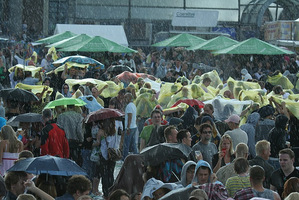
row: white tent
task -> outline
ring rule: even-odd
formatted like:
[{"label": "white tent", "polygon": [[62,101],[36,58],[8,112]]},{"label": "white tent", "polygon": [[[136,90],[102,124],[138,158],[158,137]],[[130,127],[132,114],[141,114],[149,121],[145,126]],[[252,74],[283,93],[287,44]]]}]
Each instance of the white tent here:
[{"label": "white tent", "polygon": [[56,28],[55,29],[54,34],[57,34],[62,33],[66,31],[70,31],[76,34],[86,34],[93,37],[94,36],[100,36],[125,46],[128,46],[128,43],[126,35],[123,26],[119,25],[98,25],[68,24],[56,24]]}]

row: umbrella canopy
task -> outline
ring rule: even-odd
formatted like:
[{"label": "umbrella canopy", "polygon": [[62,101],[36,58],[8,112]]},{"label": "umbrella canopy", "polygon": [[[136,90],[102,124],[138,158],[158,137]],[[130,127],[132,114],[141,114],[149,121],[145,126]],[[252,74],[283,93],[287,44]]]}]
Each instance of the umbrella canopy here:
[{"label": "umbrella canopy", "polygon": [[79,34],[81,35],[77,35],[73,37],[66,39],[63,40],[46,46],[47,47],[64,48],[75,45],[79,43],[87,40],[91,38],[91,37],[85,34]]},{"label": "umbrella canopy", "polygon": [[38,97],[34,94],[33,93],[23,89],[17,88],[11,88],[7,89],[2,89],[0,92],[0,97],[1,97],[6,100],[12,100],[22,102],[39,101]]},{"label": "umbrella canopy", "polygon": [[192,150],[190,147],[184,144],[180,143],[159,143],[161,144],[154,145],[146,148],[142,150],[140,154],[143,158],[145,162],[146,165],[156,166],[162,162],[167,160],[176,159],[180,159],[182,158],[187,160]]},{"label": "umbrella canopy", "polygon": [[14,118],[11,122],[15,121],[22,122],[41,122],[42,120],[42,115],[37,113],[24,113],[26,114],[21,114],[15,117],[12,118]]},{"label": "umbrella canopy", "polygon": [[104,64],[103,64],[100,62],[92,58],[84,56],[78,55],[74,55],[76,56],[68,56],[55,61],[54,63],[53,61],[53,65],[58,66],[59,66],[67,62],[71,62],[81,64],[87,64],[97,66],[102,66],[100,67],[104,68]]},{"label": "umbrella canopy", "polygon": [[9,169],[6,171],[23,171],[37,175],[42,174],[58,175],[62,176],[83,175],[87,176],[87,173],[73,161],[69,159],[62,158],[48,155],[44,156],[37,157],[24,159],[19,161],[13,166]]},{"label": "umbrella canopy", "polygon": [[195,46],[190,46],[192,47],[187,48],[187,50],[218,50],[223,49],[236,44],[239,42],[237,41],[232,39],[225,36],[219,36],[204,42]]},{"label": "umbrella canopy", "polygon": [[74,52],[74,51],[83,52],[104,52],[109,51],[107,52],[122,53],[133,53],[138,52],[134,50],[116,43],[112,41],[99,36],[96,36],[91,38],[90,39],[69,47],[65,48],[59,49],[59,51]]},{"label": "umbrella canopy", "polygon": [[227,48],[213,52],[215,54],[250,54],[269,55],[273,55],[290,54],[294,54],[294,52],[283,49],[263,41],[256,38],[251,38],[237,44]]},{"label": "umbrella canopy", "polygon": [[152,45],[152,46],[159,47],[165,47],[169,46],[176,47],[187,47],[192,46],[205,42],[206,40],[196,36],[187,33],[183,33],[172,37],[165,40]]},{"label": "umbrella canopy", "polygon": [[121,73],[125,71],[132,72],[134,71],[129,67],[125,65],[113,65],[115,66],[111,66],[106,70],[109,72],[117,72]]},{"label": "umbrella canopy", "polygon": [[118,118],[124,116],[124,113],[117,109],[108,108],[104,108],[90,113],[85,119],[85,123],[89,123],[95,121],[103,120],[109,118]]},{"label": "umbrella canopy", "polygon": [[180,104],[181,103],[185,103],[191,106],[195,106],[196,104],[199,108],[203,108],[204,107],[204,103],[196,99],[183,99],[176,102],[176,103],[171,106],[172,107],[174,107]]},{"label": "umbrella canopy", "polygon": [[50,44],[58,42],[68,38],[70,38],[76,35],[76,34],[73,33],[69,31],[66,31],[66,32],[58,34],[36,41],[36,43],[48,43]]},{"label": "umbrella canopy", "polygon": [[50,102],[46,105],[44,109],[49,108],[54,108],[58,106],[65,106],[70,105],[79,106],[83,106],[87,104],[82,100],[81,99],[69,98],[60,98],[62,99],[58,99]]}]

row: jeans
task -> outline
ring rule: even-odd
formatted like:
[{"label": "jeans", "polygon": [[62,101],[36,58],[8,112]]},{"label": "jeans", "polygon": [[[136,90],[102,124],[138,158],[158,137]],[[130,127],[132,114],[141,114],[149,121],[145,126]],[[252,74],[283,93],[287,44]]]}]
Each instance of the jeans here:
[{"label": "jeans", "polygon": [[135,140],[137,128],[138,127],[130,129],[130,133],[128,135],[126,129],[124,134],[123,151],[123,160],[125,159],[128,154],[129,151],[133,152],[135,154],[139,153],[137,152],[136,139]]},{"label": "jeans", "polygon": [[93,166],[93,164],[91,160],[90,161],[91,150],[87,149],[82,149],[81,151],[81,155],[83,160],[82,167],[86,172],[90,180],[92,180],[92,179],[94,175],[94,170],[92,166]]},{"label": "jeans", "polygon": [[100,157],[100,162],[101,164],[99,166],[100,175],[102,179],[102,190],[105,198],[109,196],[109,188],[113,185],[114,181],[114,171],[116,162],[111,161],[109,160],[105,160],[105,159],[101,154]]}]

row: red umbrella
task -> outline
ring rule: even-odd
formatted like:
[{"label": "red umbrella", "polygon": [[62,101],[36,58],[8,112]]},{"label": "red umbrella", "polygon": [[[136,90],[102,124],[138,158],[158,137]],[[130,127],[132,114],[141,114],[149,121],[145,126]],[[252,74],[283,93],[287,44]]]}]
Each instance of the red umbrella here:
[{"label": "red umbrella", "polygon": [[196,104],[199,108],[203,108],[204,107],[204,103],[196,99],[182,99],[176,102],[176,103],[171,106],[172,107],[174,107],[181,103],[185,103],[191,106],[195,106]]},{"label": "red umbrella", "polygon": [[109,118],[118,118],[124,116],[124,113],[117,109],[108,108],[104,108],[90,113],[85,119],[85,123],[89,123],[95,121],[103,120]]}]

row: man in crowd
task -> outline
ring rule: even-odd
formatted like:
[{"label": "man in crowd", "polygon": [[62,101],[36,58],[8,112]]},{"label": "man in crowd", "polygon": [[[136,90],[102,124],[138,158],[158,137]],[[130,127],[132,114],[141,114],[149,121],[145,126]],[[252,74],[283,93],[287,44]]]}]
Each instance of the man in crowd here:
[{"label": "man in crowd", "polygon": [[[230,163],[230,164],[224,166],[219,169],[216,174],[217,180],[218,180],[222,183],[225,184],[228,178],[232,177],[237,175],[235,171],[234,170],[234,163]],[[236,148],[236,158],[240,158],[242,157],[247,159],[248,157],[248,151],[249,153],[248,147],[247,145],[243,143],[239,143]]]},{"label": "man in crowd", "polygon": [[161,124],[162,116],[163,116],[161,111],[157,109],[156,108],[153,112],[152,110],[151,116],[152,124],[144,127],[140,135],[140,151],[145,148],[145,147],[154,145],[165,141],[164,136],[164,126],[161,126]]},{"label": "man in crowd", "polygon": [[62,158],[69,158],[69,145],[64,131],[58,124],[51,122],[53,116],[52,115],[52,111],[49,109],[44,109],[43,111],[43,115],[42,115],[45,126],[42,130],[41,135],[41,155],[47,155],[58,156]]},{"label": "man in crowd", "polygon": [[270,154],[271,156],[270,149],[270,142],[269,142],[265,140],[261,140],[260,142],[259,140],[255,146],[255,150],[257,154],[257,156],[251,160],[249,162],[250,166],[258,165],[262,167],[264,169],[265,173],[265,178],[263,182],[263,185],[264,187],[269,189],[270,187],[270,179],[271,175],[274,170],[274,168],[267,162],[269,159]]},{"label": "man in crowd", "polygon": [[255,165],[251,167],[249,175],[250,177],[250,181],[251,187],[245,188],[241,190],[237,191],[234,197],[235,200],[245,200],[250,199],[254,197],[260,197],[265,199],[269,199],[280,200],[280,196],[275,192],[269,189],[267,189],[263,187],[263,183],[265,178],[265,173],[264,169],[260,166],[259,165]]},{"label": "man in crowd", "polygon": [[278,192],[278,193],[281,197],[284,188],[284,184],[288,179],[292,177],[296,177],[299,178],[299,170],[297,170],[294,166],[294,161],[295,155],[293,151],[291,149],[288,148],[280,150],[279,155],[279,159],[280,169],[277,170],[272,173],[270,180],[270,189],[271,189]]},{"label": "man in crowd", "polygon": [[240,118],[238,115],[234,114],[232,114],[225,122],[227,123],[231,130],[230,131],[226,131],[225,134],[227,134],[232,138],[233,144],[233,149],[235,150],[237,145],[242,142],[246,144],[248,143],[248,137],[246,133],[247,132],[245,132],[239,128]]},{"label": "man in crowd", "polygon": [[205,160],[201,160],[197,162],[195,169],[194,177],[193,178],[192,183],[197,185],[201,185],[207,183],[211,183],[213,182],[212,177],[212,171],[211,167],[208,162],[204,161]]},{"label": "man in crowd", "polygon": [[78,200],[81,196],[89,194],[90,191],[92,187],[91,188],[91,183],[89,179],[82,175],[74,175],[68,180],[67,187],[67,193],[60,197],[56,198],[56,200]]},{"label": "man in crowd", "polygon": [[137,128],[136,119],[136,107],[134,103],[133,102],[133,95],[130,93],[126,93],[125,96],[125,101],[127,104],[126,108],[125,109],[125,131],[124,138],[123,155],[123,159],[125,159],[130,149],[135,153],[133,154],[137,154],[136,137]]},{"label": "man in crowd", "polygon": [[67,107],[67,111],[61,114],[57,117],[57,124],[59,124],[64,130],[69,143],[70,155],[70,159],[74,160],[78,165],[80,162],[80,145],[83,143],[84,139],[82,126],[83,124],[83,118],[81,114],[75,111],[75,106],[73,105],[68,105]]},{"label": "man in crowd", "polygon": [[175,126],[172,125],[168,126],[167,129],[166,127],[164,131],[164,135],[166,142],[167,143],[176,143],[178,142],[177,137],[178,132]]},{"label": "man in crowd", "polygon": [[203,160],[207,161],[211,166],[212,162],[212,159],[214,154],[217,154],[218,151],[216,146],[214,143],[210,142],[212,135],[212,129],[213,129],[211,125],[205,123],[201,125],[200,124],[199,131],[201,138],[199,142],[197,143],[192,147],[193,151],[197,151],[198,150],[202,153],[203,159]]}]

